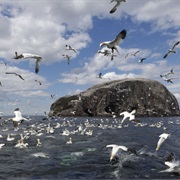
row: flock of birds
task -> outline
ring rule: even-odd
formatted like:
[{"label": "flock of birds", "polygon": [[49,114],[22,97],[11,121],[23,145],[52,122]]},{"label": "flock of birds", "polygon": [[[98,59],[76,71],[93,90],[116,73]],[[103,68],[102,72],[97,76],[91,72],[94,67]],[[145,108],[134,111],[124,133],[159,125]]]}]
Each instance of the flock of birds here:
[{"label": "flock of birds", "polygon": [[[116,52],[119,53],[118,48],[117,48],[123,41],[126,38],[127,32],[124,28],[112,41],[106,41],[99,44],[101,48],[105,46],[108,49],[103,49],[97,52],[105,56],[111,56],[112,61],[117,55],[113,54]],[[36,59],[35,68],[35,73],[39,72],[41,62],[44,58],[42,56],[34,54],[26,53],[19,54],[15,52],[14,60],[25,59]],[[119,149],[137,155],[141,155],[133,148],[129,148],[122,145],[110,144],[105,146],[112,149],[110,157],[110,161],[111,161],[117,158],[117,154]],[[138,126],[144,126],[146,125],[135,119],[135,115],[136,111],[134,110],[130,113],[126,111],[119,114],[124,117],[118,124],[117,128],[122,128],[124,123],[127,118],[129,118],[129,121],[134,122]],[[14,127],[14,131],[19,131],[19,127],[23,121],[31,121],[22,116],[18,108],[14,110],[15,117],[9,119],[4,121],[5,123],[10,120],[13,122]],[[26,138],[31,136],[33,133],[37,136],[42,133],[39,129],[39,132],[35,131],[31,131],[23,132],[25,134],[20,134],[20,138],[15,146],[17,148],[27,148],[29,144],[24,142]],[[159,171],[162,172],[176,172],[180,174],[180,161],[175,159],[172,157],[169,161],[165,161],[165,165],[169,167],[167,170]],[[161,134],[156,147],[156,152],[158,151],[163,143],[168,138],[174,133],[165,133]],[[86,127],[78,126],[74,133],[78,132],[82,134],[91,135],[94,133],[91,130],[87,131],[88,127],[91,125],[87,123]],[[170,75],[175,73],[172,68],[170,71],[165,74],[159,76],[168,82],[173,83],[172,79],[177,79],[175,78],[169,78]],[[173,45],[164,56],[163,58],[167,58],[171,53],[176,53],[175,48],[179,44],[180,40]],[[117,9],[120,6],[121,2],[126,2],[126,0],[113,0],[110,2],[116,2],[116,4],[109,13],[114,13]],[[49,122],[46,128],[46,132],[53,134],[55,130],[55,127],[52,127]],[[6,74],[18,76],[20,79],[24,80],[24,78],[19,74],[15,72],[6,72]],[[71,56],[67,54],[63,54],[62,56],[67,59],[68,65],[70,64],[70,60]],[[72,133],[66,129],[61,134],[67,136],[72,135]],[[139,50],[131,54],[127,54],[125,57],[126,58],[129,56],[136,56],[140,52]],[[77,53],[75,49],[69,45],[66,45],[66,49]],[[7,137],[7,141],[12,141],[16,140],[9,135],[8,133]],[[42,146],[42,143],[38,137],[37,140],[37,146]],[[72,137],[70,137],[66,144],[72,144]],[[143,63],[146,58],[141,58],[138,63]],[[58,122],[56,125],[56,128],[63,126]],[[102,128],[105,127],[101,124],[97,127]],[[0,146],[1,149],[5,144],[3,142]],[[98,78],[102,78],[102,73],[100,73]],[[35,81],[41,85],[40,81],[37,80]],[[41,154],[41,156],[48,157],[44,154]],[[50,96],[53,98],[55,95]],[[2,125],[3,127],[3,122]]]},{"label": "flock of birds", "polygon": [[[41,142],[40,137],[44,134],[54,134],[55,130],[63,127],[62,131],[59,135],[66,136],[70,136],[70,137],[66,144],[72,144],[73,142],[72,135],[78,133],[82,135],[92,136],[94,131],[90,128],[94,127],[102,129],[113,128],[111,129],[118,128],[125,128],[129,126],[129,124],[124,124],[127,119],[135,126],[141,127],[148,126],[148,123],[143,123],[139,120],[137,120],[135,116],[136,110],[129,112],[125,111],[120,113],[120,116],[123,116],[123,118],[119,120],[114,115],[110,125],[103,124],[104,120],[102,118],[100,123],[94,124],[90,124],[90,120],[88,119],[82,124],[77,125],[73,130],[67,128],[72,126],[69,120],[62,123],[57,117],[51,117],[47,116],[43,119],[49,123],[39,124],[38,126],[38,122],[32,124],[26,128],[20,129],[21,125],[25,123],[23,122],[30,124],[32,119],[24,118],[22,115],[18,107],[14,111],[15,117],[9,118],[0,123],[2,128],[8,122],[12,120],[14,128],[14,132],[20,132],[20,138],[14,146],[15,148],[19,148],[21,149],[29,147],[28,143],[24,141],[32,137],[32,136],[36,136],[36,142],[37,140],[36,146],[38,147],[43,145],[43,142]],[[108,144],[110,145],[106,145],[106,148],[112,148],[110,156],[110,162],[117,162],[118,158],[118,151],[121,150],[127,152],[131,155],[140,156],[144,154],[144,149],[138,151],[134,148],[132,148],[122,145],[112,144]],[[180,161],[175,159],[171,152],[171,158],[166,158],[165,165],[169,166],[169,168],[165,170],[159,172],[171,172],[180,173]],[[159,139],[156,146],[155,152],[153,155],[158,157],[157,153],[162,145],[166,139],[171,137],[174,133],[175,134],[179,129],[173,132],[169,133],[163,133],[159,135]],[[167,130],[167,127],[163,126],[163,121],[152,124],[150,124],[149,127],[163,128],[163,130]],[[6,141],[15,141],[15,138],[11,134],[13,133],[8,133]],[[41,152],[38,152],[36,157],[47,157],[47,155]],[[1,149],[7,144],[5,143],[1,143],[0,146]],[[2,132],[8,132],[8,128],[2,129]],[[56,118],[56,123],[54,125],[51,121]],[[0,136],[2,140],[2,135],[0,135]],[[72,115],[72,119],[74,118]],[[173,122],[168,122],[171,123]]]}]

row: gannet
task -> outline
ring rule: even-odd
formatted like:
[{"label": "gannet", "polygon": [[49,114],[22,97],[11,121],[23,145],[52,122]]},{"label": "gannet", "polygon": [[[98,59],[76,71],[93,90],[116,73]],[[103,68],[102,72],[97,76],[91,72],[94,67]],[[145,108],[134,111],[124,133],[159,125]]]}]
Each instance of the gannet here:
[{"label": "gannet", "polygon": [[110,41],[108,41],[100,43],[100,47],[107,46],[107,48],[111,49],[112,51],[113,54],[114,52],[114,48],[119,54],[117,47],[115,46],[117,46],[125,39],[126,35],[126,33],[127,33],[125,29],[123,29],[116,37],[114,40]]},{"label": "gannet", "polygon": [[140,58],[138,62],[140,63],[143,63],[144,60],[146,60],[146,58],[142,58],[141,59]]},{"label": "gannet", "polygon": [[139,54],[140,50],[135,51],[137,52],[131,54],[132,56],[136,56],[138,52]]},{"label": "gannet", "polygon": [[135,115],[134,115],[136,112],[136,110],[134,110],[130,113],[126,111],[125,111],[121,113],[120,114],[121,117],[123,115],[124,116],[121,122],[121,125],[128,117],[130,121],[135,120]]},{"label": "gannet", "polygon": [[70,58],[72,57],[66,54],[61,55],[65,58],[67,58],[68,62],[68,66],[70,63]]},{"label": "gannet", "polygon": [[14,118],[10,118],[7,120],[12,120],[13,122],[14,127],[17,128],[17,127],[21,122],[25,120],[25,121],[29,121],[29,120],[23,117],[22,116],[21,111],[20,113],[19,108],[16,108],[14,111],[15,117]]},{"label": "gannet", "polygon": [[14,137],[10,137],[12,136],[8,133],[7,137],[7,141],[12,141],[16,139]]},{"label": "gannet", "polygon": [[25,80],[20,74],[12,72],[6,72],[6,74],[13,74],[17,76],[23,80]]},{"label": "gannet", "polygon": [[170,75],[170,74],[174,74],[173,67],[170,71],[165,74],[161,75],[161,77],[166,77]]},{"label": "gannet", "polygon": [[75,52],[76,53],[77,53],[76,50],[69,45],[66,45],[66,50],[71,50]]},{"label": "gannet", "polygon": [[180,41],[179,41],[175,43],[172,48],[168,50],[168,51],[164,56],[163,58],[165,58],[171,53],[176,53],[176,51],[174,50],[176,46],[180,43]]},{"label": "gannet", "polygon": [[15,52],[15,57],[13,58],[18,60],[19,59],[25,59],[29,58],[36,59],[35,73],[38,73],[39,71],[40,63],[43,58],[41,56],[34,54],[27,53],[23,53],[19,55],[17,54],[19,53]]},{"label": "gannet", "polygon": [[126,146],[121,146],[114,144],[109,144],[111,145],[107,145],[106,148],[107,148],[111,147],[112,149],[110,157],[110,163],[112,160],[112,158],[113,160],[116,155],[119,149],[123,150],[124,151],[133,153],[137,155],[138,155],[135,149],[131,148],[127,148]]},{"label": "gannet", "polygon": [[42,85],[41,81],[37,80],[34,80],[38,83],[40,84],[38,85]]},{"label": "gannet", "polygon": [[163,133],[160,135],[159,136],[160,138],[158,142],[156,147],[156,151],[158,151],[162,144],[170,135],[171,134]]},{"label": "gannet", "polygon": [[174,160],[170,162],[168,161],[165,162],[165,166],[166,164],[169,168],[165,170],[160,171],[160,173],[165,172],[175,172],[179,174],[180,174],[180,161],[178,160]]},{"label": "gannet", "polygon": [[109,56],[111,53],[112,52],[106,49],[104,50],[98,50],[98,53],[103,54],[105,56]]},{"label": "gannet", "polygon": [[177,78],[167,78],[166,76],[160,75],[160,77],[164,79],[164,81],[168,82],[169,83],[173,83],[173,81],[171,80],[175,79],[179,79]]},{"label": "gannet", "polygon": [[66,144],[72,144],[72,138],[70,136],[69,141],[66,142]]},{"label": "gannet", "polygon": [[126,0],[111,0],[110,4],[111,3],[116,1],[117,4],[114,6],[110,12],[110,13],[114,13],[120,5],[122,1],[123,2],[126,2]]},{"label": "gannet", "polygon": [[42,144],[39,138],[38,137],[36,146],[40,147],[41,145],[42,147]]}]

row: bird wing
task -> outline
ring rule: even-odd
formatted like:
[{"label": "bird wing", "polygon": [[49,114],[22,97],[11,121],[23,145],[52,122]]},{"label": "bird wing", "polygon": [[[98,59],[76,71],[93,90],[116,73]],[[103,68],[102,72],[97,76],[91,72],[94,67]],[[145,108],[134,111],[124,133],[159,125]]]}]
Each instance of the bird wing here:
[{"label": "bird wing", "polygon": [[40,66],[41,58],[39,58],[36,60],[35,73],[38,73],[39,71]]},{"label": "bird wing", "polygon": [[178,42],[177,42],[173,45],[172,50],[174,50],[174,49],[180,42],[179,40]]},{"label": "bird wing", "polygon": [[110,11],[111,14],[115,12],[117,9],[119,5],[120,7],[120,3],[122,2],[117,2],[117,3]]},{"label": "bird wing", "polygon": [[109,43],[115,46],[119,45],[125,38],[127,33],[127,32],[124,28],[116,37],[113,41],[112,41]]},{"label": "bird wing", "polygon": [[17,74],[15,75],[19,76],[22,80],[25,80],[21,75]]},{"label": "bird wing", "polygon": [[169,55],[170,51],[168,51],[164,56],[163,58],[165,58]]}]

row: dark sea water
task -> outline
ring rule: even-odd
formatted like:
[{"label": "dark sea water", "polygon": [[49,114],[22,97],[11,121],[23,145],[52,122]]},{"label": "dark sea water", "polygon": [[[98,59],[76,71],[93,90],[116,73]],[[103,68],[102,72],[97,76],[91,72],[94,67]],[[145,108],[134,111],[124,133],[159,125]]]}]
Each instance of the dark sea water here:
[{"label": "dark sea water", "polygon": [[[141,125],[126,120],[121,128],[120,124],[121,118],[119,117],[113,119],[109,117],[105,118],[80,118],[82,117],[55,118],[50,120],[44,119],[41,117],[33,116],[29,122],[24,122],[19,125],[19,131],[14,131],[13,123],[9,121],[0,127],[2,136],[0,139],[0,143],[6,143],[0,150],[0,179],[180,179],[180,175],[178,174],[164,172],[164,173],[158,172],[168,168],[164,163],[166,158],[170,153],[174,153],[176,159],[180,161],[180,130],[170,136],[162,145],[157,153],[155,153],[156,146],[159,139],[159,135],[165,132],[170,133],[180,128],[180,117],[143,118],[138,118],[142,121]],[[134,148],[139,152],[145,152],[138,156],[119,150],[117,156],[117,161],[109,161],[111,150],[111,148],[105,148],[109,144],[116,144]],[[20,138],[20,134],[23,134],[24,138],[24,143],[28,143],[27,148],[16,148],[15,146]],[[7,141],[7,134],[12,134],[10,135],[16,139],[12,141]],[[38,137],[43,145],[40,146],[36,146]],[[70,135],[62,135],[64,130],[69,131]],[[72,144],[65,144],[72,137]],[[81,128],[77,129],[80,124],[83,127],[81,132]],[[34,155],[43,156],[45,153],[46,157],[38,157]],[[2,122],[7,118],[5,117],[0,121]],[[50,131],[47,130],[49,126]]]}]

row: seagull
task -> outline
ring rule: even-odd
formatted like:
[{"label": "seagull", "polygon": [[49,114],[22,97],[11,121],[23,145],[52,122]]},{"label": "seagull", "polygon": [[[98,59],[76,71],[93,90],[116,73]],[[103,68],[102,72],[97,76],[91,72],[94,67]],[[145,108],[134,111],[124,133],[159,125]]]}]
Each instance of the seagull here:
[{"label": "seagull", "polygon": [[66,50],[71,50],[75,52],[76,53],[77,53],[76,50],[69,45],[66,45]]},{"label": "seagull", "polygon": [[23,80],[25,80],[20,74],[12,72],[6,72],[6,74],[13,74],[17,76]]},{"label": "seagull", "polygon": [[61,55],[65,58],[67,58],[68,62],[68,66],[70,63],[70,57],[72,57],[66,54]]},{"label": "seagull", "polygon": [[17,60],[20,59],[25,59],[29,58],[36,59],[35,73],[38,73],[39,71],[39,69],[40,63],[43,58],[41,56],[34,54],[27,53],[23,53],[19,55],[17,54],[19,53],[15,52],[15,57],[13,58]]},{"label": "seagull", "polygon": [[135,51],[137,52],[131,54],[132,56],[136,56],[138,52],[139,54],[140,50]]},{"label": "seagull", "polygon": [[121,146],[114,144],[109,144],[111,145],[107,145],[106,148],[107,148],[111,147],[112,149],[110,158],[110,162],[113,160],[117,153],[119,149],[123,150],[124,151],[133,153],[137,155],[137,154],[136,150],[132,148],[128,148],[125,146]]},{"label": "seagull", "polygon": [[14,111],[15,117],[14,118],[10,118],[7,120],[12,120],[13,122],[14,127],[17,128],[17,127],[21,122],[25,120],[25,121],[29,121],[29,120],[23,117],[22,116],[21,111],[20,113],[19,108],[16,108]]},{"label": "seagull", "polygon": [[167,78],[166,76],[160,75],[160,77],[164,79],[164,81],[168,82],[169,83],[173,83],[172,79],[179,79],[177,78]]},{"label": "seagull", "polygon": [[134,115],[136,112],[136,110],[133,110],[133,111],[129,113],[130,112],[125,111],[121,113],[120,114],[121,117],[123,115],[124,116],[121,122],[121,125],[128,117],[130,121],[136,120],[135,119],[135,115]]},{"label": "seagull", "polygon": [[165,166],[166,164],[169,168],[165,170],[160,171],[161,173],[164,172],[174,172],[180,174],[180,161],[178,160],[174,160],[170,162],[168,161],[165,162]]},{"label": "seagull", "polygon": [[171,135],[166,133],[161,133],[163,134],[159,135],[160,138],[158,142],[156,147],[156,151],[158,151],[163,142]]},{"label": "seagull", "polygon": [[174,74],[173,67],[170,71],[163,75],[160,75],[166,77],[171,74]]},{"label": "seagull", "polygon": [[146,60],[146,58],[142,58],[141,59],[140,58],[138,62],[140,63],[143,63],[144,60]]},{"label": "seagull", "polygon": [[175,43],[172,48],[168,50],[168,51],[164,56],[163,58],[165,58],[171,53],[176,53],[176,51],[174,50],[176,46],[180,43],[180,41],[179,41]]},{"label": "seagull", "polygon": [[107,50],[98,50],[98,53],[103,54],[105,55],[103,56],[109,56],[111,53],[111,51]]},{"label": "seagull", "polygon": [[39,80],[34,80],[38,83],[40,84],[38,85],[42,85],[42,84]]},{"label": "seagull", "polygon": [[126,2],[126,0],[111,0],[110,4],[111,3],[116,1],[117,3],[110,12],[111,14],[115,12],[119,6],[120,6],[121,2]]},{"label": "seagull", "polygon": [[112,55],[114,52],[114,48],[119,54],[117,47],[115,46],[117,46],[125,39],[127,32],[124,28],[116,37],[114,40],[110,41],[108,41],[100,43],[100,47],[107,46],[107,48],[111,49],[112,51]]}]

